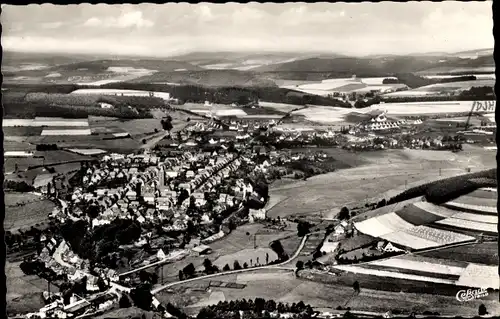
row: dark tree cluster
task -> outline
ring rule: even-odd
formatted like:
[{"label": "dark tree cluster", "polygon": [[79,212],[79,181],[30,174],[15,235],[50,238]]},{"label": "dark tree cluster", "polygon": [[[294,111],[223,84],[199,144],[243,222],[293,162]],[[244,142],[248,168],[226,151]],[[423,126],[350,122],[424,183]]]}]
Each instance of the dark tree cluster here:
[{"label": "dark tree cluster", "polygon": [[291,304],[277,303],[273,300],[266,300],[262,298],[257,298],[254,300],[247,300],[245,299],[227,302],[228,301],[220,302],[216,305],[209,306],[201,309],[197,317],[199,319],[222,319],[239,317],[239,311],[245,312],[245,318],[257,319],[258,318],[270,318],[270,313],[277,312],[280,314],[290,313],[298,315],[300,316],[297,318],[311,318],[314,312],[311,306],[305,304],[301,300],[300,302]]},{"label": "dark tree cluster", "polygon": [[61,234],[71,247],[76,254],[83,259],[88,259],[92,262],[101,262],[110,268],[116,268],[119,259],[116,253],[119,246],[129,244],[139,239],[141,232],[141,227],[137,222],[127,219],[116,219],[109,224],[96,227],[90,233],[88,223],[82,220],[76,222],[70,221],[66,222],[61,228]]},{"label": "dark tree cluster", "polygon": [[425,196],[427,200],[436,204],[440,204],[451,200],[471,192],[481,187],[493,187],[497,185],[496,176],[497,172],[496,168],[479,172],[447,178],[421,185],[408,189],[390,199],[387,204],[391,204],[421,196]]},{"label": "dark tree cluster", "polygon": [[311,225],[309,222],[305,221],[299,221],[297,225],[297,229],[298,235],[299,237],[303,237],[310,232],[310,229]]}]

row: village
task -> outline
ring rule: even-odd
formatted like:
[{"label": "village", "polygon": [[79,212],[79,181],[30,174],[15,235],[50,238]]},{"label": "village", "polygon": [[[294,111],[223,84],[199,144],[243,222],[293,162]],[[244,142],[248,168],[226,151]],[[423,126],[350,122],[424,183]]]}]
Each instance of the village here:
[{"label": "village", "polygon": [[[62,225],[60,231],[55,227],[23,234],[29,237],[23,248],[36,246],[38,254],[25,258],[21,267],[24,272],[38,275],[50,282],[44,298],[47,305],[38,311],[37,316],[66,318],[91,313],[101,313],[112,307],[127,293],[133,298],[140,298],[132,292],[146,282],[153,286],[164,282],[156,273],[148,271],[195,256],[202,258],[212,252],[210,244],[225,237],[241,224],[259,222],[280,227],[286,220],[269,219],[265,207],[269,198],[268,185],[278,179],[302,179],[348,167],[331,156],[331,150],[362,151],[407,148],[439,150],[446,149],[461,150],[461,144],[468,141],[461,135],[426,136],[421,120],[404,121],[383,124],[386,120],[377,115],[366,124],[335,130],[304,130],[282,129],[275,120],[243,121],[213,119],[201,121],[191,121],[183,130],[168,135],[151,149],[147,149],[131,154],[110,153],[91,162],[82,162],[79,171],[69,178],[65,176],[46,178],[39,176],[34,184],[36,189],[59,205],[50,215],[52,225]],[[316,266],[322,269],[325,264],[355,263],[367,258],[375,258],[401,253],[399,249],[383,241],[357,257],[344,254],[343,247],[328,244],[356,234],[351,224],[344,221],[338,224],[314,257]],[[178,281],[199,275],[192,266],[179,271]],[[154,296],[151,303],[157,311],[168,313]],[[9,241],[14,248],[21,249],[20,238],[13,235]],[[207,274],[227,270],[210,266]],[[58,286],[59,293],[51,293],[51,285]]]}]

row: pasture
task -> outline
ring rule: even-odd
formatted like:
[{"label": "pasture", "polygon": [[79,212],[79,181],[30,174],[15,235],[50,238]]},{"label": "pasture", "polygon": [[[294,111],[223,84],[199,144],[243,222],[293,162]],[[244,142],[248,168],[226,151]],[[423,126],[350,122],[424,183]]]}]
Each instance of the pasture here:
[{"label": "pasture", "polygon": [[[6,262],[5,266],[6,286],[7,291],[6,298],[6,306],[7,314],[10,315],[25,313],[38,311],[44,304],[42,298],[42,292],[47,290],[48,288],[47,282],[35,275],[25,275],[21,270],[19,266],[21,262],[10,263],[12,262]],[[56,292],[58,291],[57,287],[51,285],[51,292]]]},{"label": "pasture", "polygon": [[456,247],[442,248],[442,249],[418,253],[415,255],[437,259],[451,259],[456,262],[468,262],[489,265],[499,265],[498,243],[494,242],[485,242],[483,243],[479,243]]},{"label": "pasture", "polygon": [[[246,224],[238,227],[225,237],[207,245],[214,251],[209,256],[199,256],[191,255],[178,262],[163,266],[159,273],[160,276],[162,270],[164,281],[174,281],[178,280],[178,271],[182,269],[192,262],[198,272],[204,270],[203,263],[204,259],[208,258],[222,270],[222,269],[227,262],[232,270],[235,259],[238,260],[242,267],[245,261],[249,266],[259,264],[264,265],[266,261],[266,253],[268,253],[270,262],[276,258],[276,254],[269,248],[269,244],[275,240],[280,240],[285,251],[291,257],[298,247],[301,239],[296,239],[296,224],[290,222],[284,231],[274,231],[268,230],[261,224],[256,223],[252,224]],[[254,236],[256,246],[254,248]]]},{"label": "pasture", "polygon": [[56,207],[54,203],[37,195],[29,193],[21,193],[5,192],[5,215],[4,226],[5,230],[13,230],[23,228],[28,228],[36,224],[41,223],[47,220],[49,213]]},{"label": "pasture", "polygon": [[38,157],[43,158],[43,165],[53,165],[74,162],[89,161],[94,159],[88,156],[76,154],[68,151],[60,150],[55,150],[51,151],[36,151],[34,156]]},{"label": "pasture", "polygon": [[[295,277],[293,273],[262,271],[257,271],[246,274],[221,276],[216,279],[221,281],[245,283],[246,287],[242,289],[235,289],[211,287],[209,291],[204,290],[209,284],[209,280],[195,282],[173,288],[171,293],[165,292],[158,294],[157,298],[164,301],[175,300],[177,305],[186,307],[191,314],[200,309],[193,306],[217,303],[219,298],[210,298],[214,292],[222,292],[225,300],[249,299],[262,298],[290,304],[302,300],[305,304],[309,304],[315,308],[321,308],[325,307],[334,308],[338,306],[349,307],[353,310],[379,312],[384,313],[389,310],[402,309],[406,315],[411,312],[436,311],[443,315],[476,315],[479,303],[484,303],[490,312],[500,308],[494,299],[497,294],[486,300],[475,300],[468,303],[460,303],[455,299],[456,287],[446,289],[453,291],[452,295],[438,295],[421,293],[419,289],[424,287],[425,283],[411,282],[395,279],[389,282],[384,278],[354,274],[345,274],[339,277],[328,275],[321,275],[321,279],[317,278],[313,281]],[[360,281],[361,291],[359,295],[355,295],[351,284],[356,280]],[[412,288],[411,292],[401,292],[401,287],[406,290]]]},{"label": "pasture", "polygon": [[486,151],[476,147],[464,148],[467,152],[458,153],[420,150],[389,150],[381,152],[372,152],[352,153],[341,150],[332,149],[330,155],[339,160],[349,163],[353,159],[357,162],[351,162],[355,167],[311,177],[305,181],[297,181],[286,185],[270,188],[270,197],[277,196],[281,200],[268,211],[270,217],[281,217],[303,215],[319,218],[332,219],[343,206],[351,207],[363,205],[367,202],[378,201],[383,198],[387,199],[401,192],[410,185],[415,185],[428,181],[466,173],[466,168],[472,168],[472,172],[496,167],[495,158]]}]

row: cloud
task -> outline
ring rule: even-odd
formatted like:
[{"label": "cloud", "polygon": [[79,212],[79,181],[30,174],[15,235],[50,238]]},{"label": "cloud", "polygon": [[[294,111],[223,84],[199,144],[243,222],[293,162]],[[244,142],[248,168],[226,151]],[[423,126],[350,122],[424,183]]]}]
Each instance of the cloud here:
[{"label": "cloud", "polygon": [[56,29],[62,26],[64,24],[61,22],[49,22],[47,23],[42,23],[41,26],[42,28],[47,29]]},{"label": "cloud", "polygon": [[138,28],[148,28],[153,26],[154,22],[148,19],[144,19],[141,11],[131,11],[123,14],[117,18],[115,17],[107,17],[102,19],[95,17],[89,18],[84,24],[84,26],[91,27],[118,28],[129,28],[133,27]]}]

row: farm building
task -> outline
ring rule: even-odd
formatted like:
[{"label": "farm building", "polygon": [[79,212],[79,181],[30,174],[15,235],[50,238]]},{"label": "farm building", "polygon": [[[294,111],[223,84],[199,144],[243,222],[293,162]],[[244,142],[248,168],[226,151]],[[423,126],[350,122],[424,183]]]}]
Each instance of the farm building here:
[{"label": "farm building", "polygon": [[195,247],[194,246],[191,250],[199,255],[204,255],[209,254],[213,251],[212,250],[209,246],[205,245],[200,245]]},{"label": "farm building", "polygon": [[249,209],[249,219],[252,221],[258,220],[262,220],[266,218],[266,210],[264,209],[257,209],[259,210],[253,209]]},{"label": "farm building", "polygon": [[389,242],[387,242],[381,241],[377,243],[377,250],[385,252],[398,252],[403,251],[403,250],[396,247],[393,244]]}]

